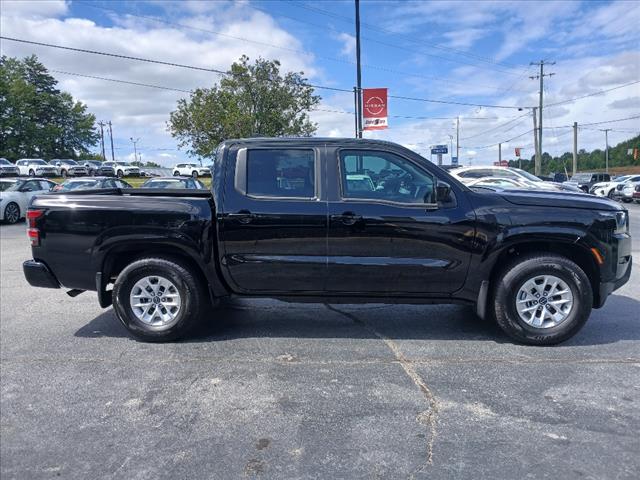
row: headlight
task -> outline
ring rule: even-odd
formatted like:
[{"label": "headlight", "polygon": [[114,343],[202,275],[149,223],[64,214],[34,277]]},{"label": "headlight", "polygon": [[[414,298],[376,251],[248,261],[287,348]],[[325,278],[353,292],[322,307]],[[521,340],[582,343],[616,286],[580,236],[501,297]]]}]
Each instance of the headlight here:
[{"label": "headlight", "polygon": [[628,219],[628,215],[626,211],[618,211],[614,212],[608,212],[604,215],[615,220],[615,228],[614,233],[618,234],[623,233],[627,233],[629,229]]}]

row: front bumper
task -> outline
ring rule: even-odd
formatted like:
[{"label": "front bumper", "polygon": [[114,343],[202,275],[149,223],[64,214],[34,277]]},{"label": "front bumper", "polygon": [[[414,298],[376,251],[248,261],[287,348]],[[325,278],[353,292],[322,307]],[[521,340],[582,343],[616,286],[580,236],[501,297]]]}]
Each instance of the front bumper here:
[{"label": "front bumper", "polygon": [[56,170],[44,170],[36,169],[35,172],[36,176],[45,177],[57,177],[58,175]]},{"label": "front bumper", "polygon": [[35,287],[50,288],[60,288],[60,284],[46,264],[35,260],[28,260],[23,263],[23,271],[26,279],[29,284]]},{"label": "front bumper", "polygon": [[5,176],[11,177],[15,177],[19,176],[19,170],[17,169],[4,169],[0,170],[0,177],[7,177]]},{"label": "front bumper", "polygon": [[608,296],[614,291],[618,289],[628,282],[631,274],[632,266],[631,243],[631,237],[627,234],[615,236],[609,252],[611,256],[610,275],[609,280],[600,283],[599,292],[599,297],[597,303],[594,307],[599,308],[603,306]]}]

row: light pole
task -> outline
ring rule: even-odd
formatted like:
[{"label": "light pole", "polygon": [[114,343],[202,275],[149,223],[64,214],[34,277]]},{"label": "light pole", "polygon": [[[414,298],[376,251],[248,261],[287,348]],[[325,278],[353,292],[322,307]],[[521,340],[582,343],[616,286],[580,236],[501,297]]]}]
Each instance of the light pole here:
[{"label": "light pole", "polygon": [[134,140],[134,138],[132,137],[130,137],[131,142],[132,141],[134,148],[134,157],[136,162],[138,161],[137,148],[137,143],[140,139],[138,138]]},{"label": "light pole", "polygon": [[450,162],[453,166],[453,135],[449,134],[450,142]]},{"label": "light pole", "polygon": [[602,129],[602,130],[605,134],[605,172],[608,173],[609,167],[609,153],[608,136],[608,132],[612,130],[610,128],[608,129]]}]

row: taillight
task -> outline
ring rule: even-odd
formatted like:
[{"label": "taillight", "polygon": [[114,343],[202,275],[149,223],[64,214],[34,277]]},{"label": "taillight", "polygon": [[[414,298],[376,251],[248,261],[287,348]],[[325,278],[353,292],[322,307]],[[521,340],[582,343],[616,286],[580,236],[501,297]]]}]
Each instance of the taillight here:
[{"label": "taillight", "polygon": [[44,214],[44,210],[29,209],[26,215],[28,226],[27,233],[31,243],[31,246],[39,246],[40,242],[40,232],[36,225],[36,221]]}]

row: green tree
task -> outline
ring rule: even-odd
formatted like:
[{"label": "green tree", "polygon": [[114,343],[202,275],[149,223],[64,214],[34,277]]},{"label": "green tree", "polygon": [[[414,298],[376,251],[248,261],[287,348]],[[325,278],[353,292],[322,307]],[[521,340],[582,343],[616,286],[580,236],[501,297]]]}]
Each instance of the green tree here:
[{"label": "green tree", "polygon": [[86,105],[74,100],[71,95],[56,88],[57,82],[48,72],[45,66],[34,56],[27,57],[22,60],[10,57],[2,56],[0,60],[0,156],[14,160],[22,157],[63,158],[75,158],[88,155],[90,147],[96,145],[99,137],[95,125],[95,118],[93,114],[88,113]]},{"label": "green tree", "polygon": [[177,109],[171,113],[168,128],[172,135],[178,139],[180,148],[187,147],[188,154],[211,158],[216,147],[223,139],[257,136],[311,136],[316,130],[318,126],[309,120],[308,112],[319,103],[320,97],[314,94],[313,88],[307,84],[302,72],[290,72],[281,76],[279,62],[259,58],[251,65],[247,56],[242,56],[239,61],[233,64],[227,75],[221,79],[219,84],[209,88],[200,88],[192,92],[189,99],[182,99],[178,101]]}]

